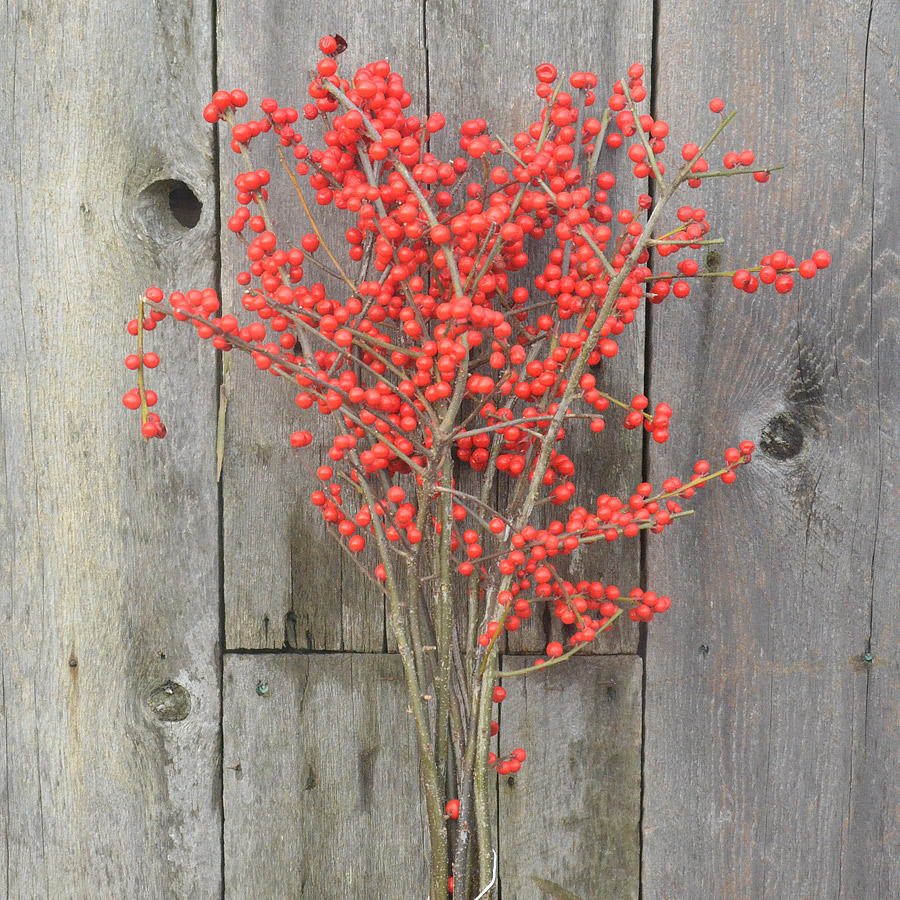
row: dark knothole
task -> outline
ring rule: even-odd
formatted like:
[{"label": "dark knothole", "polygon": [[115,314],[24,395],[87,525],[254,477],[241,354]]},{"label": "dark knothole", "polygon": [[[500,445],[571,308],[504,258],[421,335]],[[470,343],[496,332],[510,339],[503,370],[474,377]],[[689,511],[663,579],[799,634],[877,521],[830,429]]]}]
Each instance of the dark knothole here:
[{"label": "dark knothole", "polygon": [[202,213],[203,205],[192,191],[184,182],[174,181],[171,185],[168,198],[169,208],[178,223],[188,229],[194,228],[198,223]]},{"label": "dark knothole", "polygon": [[176,240],[183,236],[184,232],[197,226],[202,215],[203,205],[189,186],[181,180],[164,179],[153,182],[143,189],[138,196],[135,209],[137,217],[151,238],[163,243]]},{"label": "dark knothole", "polygon": [[799,454],[803,448],[804,440],[803,429],[788,414],[783,413],[770,420],[763,428],[760,439],[760,448],[767,456],[779,460],[788,460]]}]

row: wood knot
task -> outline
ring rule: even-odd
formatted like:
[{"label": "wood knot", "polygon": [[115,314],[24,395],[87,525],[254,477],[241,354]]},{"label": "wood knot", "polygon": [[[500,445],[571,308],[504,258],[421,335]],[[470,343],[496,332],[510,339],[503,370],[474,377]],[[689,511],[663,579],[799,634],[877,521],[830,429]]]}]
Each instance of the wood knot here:
[{"label": "wood knot", "polygon": [[138,195],[135,212],[150,237],[161,243],[166,243],[180,238],[185,230],[193,229],[199,223],[204,206],[191,188],[184,181],[168,179],[160,179],[146,186]]},{"label": "wood knot", "polygon": [[189,692],[180,684],[171,681],[167,681],[150,692],[148,700],[148,705],[153,715],[161,721],[171,722],[185,720],[191,711],[191,698]]},{"label": "wood knot", "polygon": [[785,412],[771,419],[762,430],[760,440],[760,448],[765,455],[777,460],[788,460],[798,455],[804,447],[804,433],[802,427]]}]

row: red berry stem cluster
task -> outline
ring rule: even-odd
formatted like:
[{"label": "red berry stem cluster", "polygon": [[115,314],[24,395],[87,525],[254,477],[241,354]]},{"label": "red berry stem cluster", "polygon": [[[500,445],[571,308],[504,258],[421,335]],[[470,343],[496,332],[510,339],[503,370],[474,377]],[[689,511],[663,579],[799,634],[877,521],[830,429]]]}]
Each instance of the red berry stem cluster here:
[{"label": "red berry stem cluster", "polygon": [[[671,200],[683,185],[697,190],[707,179],[747,175],[762,185],[778,167],[759,165],[752,150],[727,151],[720,168],[710,168],[710,149],[734,117],[718,97],[709,104],[718,121],[707,141],[683,144],[679,166],[666,170],[667,123],[637,108],[646,97],[641,64],[634,64],[603,101],[593,72],[575,72],[564,80],[550,63],[536,68],[539,116],[507,142],[482,118],[461,125],[456,157],[441,159],[430,140],[447,126],[441,113],[418,117],[400,74],[381,59],[344,78],[338,70],[342,41],[327,36],[301,108],[262,99],[258,116],[237,120],[249,99],[242,90],[216,91],[203,117],[225,129],[241,166],[227,228],[242,245],[247,264],[237,275],[240,312],[226,312],[213,289],[164,292],[151,287],[128,331],[138,336],[138,352],[125,360],[139,381],[122,399],[126,407],[142,410],[141,432],[146,438],[166,435],[143,379],[159,358],[143,350],[143,334],[167,316],[189,323],[220,352],[245,351],[258,370],[289,381],[301,417],[317,414],[332,426],[326,463],[314,466],[303,459],[314,438],[301,421],[286,439],[320,484],[310,497],[330,533],[384,593],[404,670],[418,739],[431,845],[431,897],[451,891],[457,899],[474,897],[491,872],[489,775],[517,772],[527,756],[521,747],[500,758],[490,744],[498,729],[493,707],[507,696],[499,681],[535,670],[498,671],[501,637],[520,628],[537,604],[549,603],[568,637],[548,642],[537,668],[558,664],[596,641],[623,616],[647,624],[671,606],[670,597],[649,589],[620,590],[597,572],[580,577],[569,573],[575,549],[657,533],[691,512],[682,505],[710,480],[732,483],[755,449],[749,440],[727,450],[721,469],[700,459],[687,483],[670,477],[658,488],[642,482],[628,498],[609,495],[579,479],[578,462],[566,452],[568,433],[585,426],[601,440],[612,408],[627,431],[642,430],[657,443],[668,441],[673,409],[642,394],[619,400],[599,386],[643,304],[688,297],[694,277],[727,277],[744,293],[771,283],[780,294],[829,265],[830,255],[821,249],[799,263],[779,249],[754,266],[721,273],[688,254],[719,243],[704,207],[683,205],[667,218]],[[258,162],[263,141],[270,142],[307,223],[297,235],[277,227],[266,204],[278,180]],[[326,214],[344,221],[343,239],[330,245],[319,220]],[[617,181],[607,158],[625,153],[633,175]],[[458,475],[467,467],[480,474],[479,493],[463,492]],[[560,511],[545,527],[534,524],[543,506]],[[493,505],[499,480],[507,484],[505,508]],[[667,257],[677,257],[676,271],[653,271]],[[540,271],[528,280],[523,270],[537,259]]]},{"label": "red berry stem cluster", "polygon": [[130,389],[121,399],[127,409],[141,409],[141,433],[145,440],[152,438],[165,438],[167,431],[158,414],[149,411],[149,407],[155,406],[157,402],[157,394],[145,386],[145,369],[154,369],[160,364],[159,356],[153,352],[144,353],[143,332],[154,330],[158,322],[164,318],[165,314],[157,310],[151,310],[149,317],[144,316],[145,304],[143,296],[139,301],[139,318],[130,321],[127,326],[128,333],[137,337],[137,353],[126,356],[125,361],[126,368],[137,371],[137,387]]}]

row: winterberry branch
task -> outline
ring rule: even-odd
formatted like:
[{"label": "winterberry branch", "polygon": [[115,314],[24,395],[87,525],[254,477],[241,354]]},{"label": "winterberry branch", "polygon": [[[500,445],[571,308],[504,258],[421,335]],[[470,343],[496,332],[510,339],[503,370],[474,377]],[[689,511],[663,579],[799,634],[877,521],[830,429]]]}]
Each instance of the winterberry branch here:
[{"label": "winterberry branch", "polygon": [[[681,206],[676,228],[661,227],[666,208],[682,183],[747,173],[763,184],[779,166],[756,166],[753,151],[725,153],[722,171],[710,171],[705,155],[735,114],[728,114],[702,146],[687,142],[680,151],[684,163],[666,182],[663,156],[669,124],[637,109],[646,96],[642,65],[632,65],[597,117],[588,116],[598,79],[590,72],[573,72],[566,83],[550,63],[536,68],[540,116],[508,142],[490,131],[484,118],[461,124],[458,157],[444,161],[433,153],[430,138],[446,126],[441,113],[413,117],[402,77],[383,59],[363,67],[346,81],[338,73],[339,38],[326,35],[302,111],[263,99],[263,119],[237,123],[235,113],[249,102],[244,91],[217,91],[203,113],[207,122],[225,122],[244,170],[235,180],[237,207],[228,222],[248,261],[237,277],[249,322],[224,314],[213,289],[170,294],[171,313],[161,311],[162,290],[151,287],[127,330],[138,338],[138,352],[125,359],[138,381],[121,399],[128,409],[140,409],[143,436],[165,436],[144,376],[159,358],[144,351],[143,333],[167,316],[192,323],[198,336],[226,354],[226,369],[235,350],[249,354],[256,367],[290,383],[298,408],[329,417],[331,440],[324,466],[296,454],[318,488],[309,495],[332,537],[386,597],[390,626],[399,648],[418,748],[430,844],[430,896],[472,900],[491,872],[490,779],[519,769],[527,756],[521,747],[500,761],[490,750],[505,690],[497,681],[566,661],[611,628],[626,611],[630,620],[647,623],[670,607],[670,598],[636,587],[625,598],[615,585],[561,576],[559,563],[581,547],[663,530],[692,513],[681,504],[712,479],[730,483],[754,451],[749,440],[725,450],[725,466],[714,471],[700,459],[688,484],[671,477],[657,487],[641,482],[628,498],[599,493],[589,506],[574,505],[581,465],[566,454],[568,432],[588,420],[595,435],[606,430],[610,405],[623,409],[625,429],[643,428],[660,444],[669,438],[670,407],[637,394],[629,404],[608,394],[587,367],[610,364],[642,303],[689,295],[692,278],[725,277],[747,294],[768,283],[783,294],[831,263],[824,249],[799,262],[778,249],[756,266],[718,272],[718,261],[680,257],[676,273],[654,271],[658,257],[717,245],[705,209]],[[252,167],[251,146],[268,133],[276,135],[277,154],[312,229],[295,246],[277,233],[267,208],[270,172]],[[552,639],[542,666],[499,673],[500,638],[545,605],[568,629],[569,648]],[[628,154],[636,181],[654,180],[658,189],[633,201],[610,171],[596,172],[603,149]],[[346,216],[345,241],[326,241],[301,182],[305,177],[318,205]],[[325,131],[321,145],[308,144],[291,126],[301,117]],[[224,458],[226,393],[222,387],[217,428],[217,478]],[[535,248],[550,244],[548,260],[537,275],[525,275]],[[459,487],[466,466],[481,480],[474,494]],[[289,443],[299,451],[313,443],[312,432],[297,430]],[[496,495],[499,479],[509,493],[501,515]],[[543,508],[555,511],[546,528],[535,525]],[[721,114],[725,103],[716,97],[709,110]],[[328,274],[327,285],[308,276]]]}]

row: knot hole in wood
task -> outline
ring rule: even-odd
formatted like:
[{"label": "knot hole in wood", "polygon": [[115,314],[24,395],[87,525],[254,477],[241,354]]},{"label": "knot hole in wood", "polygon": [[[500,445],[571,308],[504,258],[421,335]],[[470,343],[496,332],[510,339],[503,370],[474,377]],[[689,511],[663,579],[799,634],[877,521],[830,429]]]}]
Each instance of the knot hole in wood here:
[{"label": "knot hole in wood", "polygon": [[201,218],[203,205],[194,192],[184,181],[171,179],[160,179],[148,184],[139,194],[136,205],[136,214],[150,237],[161,243],[177,240],[187,231],[197,226]]}]

